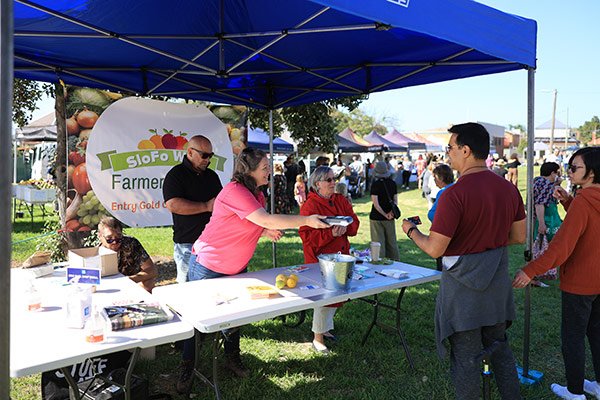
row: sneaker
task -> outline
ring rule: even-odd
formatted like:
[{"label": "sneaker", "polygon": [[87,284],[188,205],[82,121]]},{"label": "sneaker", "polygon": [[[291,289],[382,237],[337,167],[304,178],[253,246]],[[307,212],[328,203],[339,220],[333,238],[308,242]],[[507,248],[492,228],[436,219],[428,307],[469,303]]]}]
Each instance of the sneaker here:
[{"label": "sneaker", "polygon": [[596,397],[596,399],[600,399],[600,384],[599,384],[595,381],[590,381],[586,379],[585,381],[584,379],[584,391],[587,393]]},{"label": "sneaker", "polygon": [[180,375],[176,385],[176,389],[179,394],[187,394],[191,391],[193,380],[194,362],[191,360],[184,360],[180,365]]},{"label": "sneaker", "polygon": [[559,385],[555,383],[551,385],[551,389],[553,393],[554,393],[561,398],[567,400],[586,400],[586,398],[584,394],[579,394],[581,395],[571,393],[567,388],[567,387]]},{"label": "sneaker", "polygon": [[238,378],[247,378],[250,373],[249,369],[245,367],[239,355],[225,355],[224,366],[226,368],[235,374]]}]

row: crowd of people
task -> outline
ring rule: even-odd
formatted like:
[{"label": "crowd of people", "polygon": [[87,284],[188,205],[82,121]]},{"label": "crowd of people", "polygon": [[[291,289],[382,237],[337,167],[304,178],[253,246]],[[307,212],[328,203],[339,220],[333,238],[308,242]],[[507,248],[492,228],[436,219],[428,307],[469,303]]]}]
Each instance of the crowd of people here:
[{"label": "crowd of people", "polygon": [[[534,235],[547,241],[544,250],[511,279],[508,268],[508,246],[525,242],[526,218],[523,201],[517,188],[520,159],[514,153],[508,161],[489,152],[489,135],[481,124],[467,123],[450,127],[450,138],[444,157],[420,155],[413,161],[407,156],[400,160],[389,156],[364,162],[356,155],[347,166],[340,158],[318,157],[314,171],[306,178],[306,169],[291,156],[282,165],[274,164],[275,213],[267,213],[265,193],[271,172],[267,154],[252,148],[245,148],[236,160],[232,180],[223,186],[218,177],[208,166],[213,155],[211,140],[201,135],[191,138],[182,163],[172,168],[165,178],[163,192],[166,205],[173,215],[173,241],[178,283],[245,273],[261,236],[276,242],[284,236],[283,229],[298,227],[306,264],[317,262],[319,254],[334,253],[350,254],[350,238],[357,235],[360,224],[348,190],[353,176],[361,177],[372,201],[369,219],[370,239],[381,244],[380,256],[400,261],[395,219],[399,217],[399,189],[407,189],[413,174],[429,209],[427,216],[431,222],[429,233],[421,232],[412,220],[402,220],[402,230],[417,248],[436,260],[442,275],[435,311],[435,335],[439,355],[445,358],[449,344],[452,381],[457,399],[479,399],[480,353],[487,351],[500,395],[504,399],[521,399],[515,363],[506,332],[516,317],[512,290],[558,276],[562,293],[562,315],[561,336],[567,386],[552,383],[551,390],[562,399],[585,399],[584,391],[600,398],[600,278],[596,270],[596,239],[600,231],[600,182],[600,147],[581,148],[571,156],[565,167],[558,151],[540,166],[540,175],[533,180]],[[135,238],[123,235],[123,226],[115,219],[107,216],[99,224],[100,244],[119,253],[119,270],[149,291],[154,287],[157,271],[149,255]],[[335,313],[342,303],[313,309],[313,351],[325,354],[329,353],[328,342],[337,340],[333,330]],[[225,366],[240,378],[249,375],[240,355],[240,329],[224,331]],[[181,393],[189,393],[196,345],[192,339],[183,343],[181,371],[176,390]],[[590,344],[596,380],[585,380],[585,340],[586,335]],[[350,216],[354,220],[348,227],[330,226],[321,220],[327,215]],[[561,185],[564,174],[574,190],[565,190]],[[558,210],[558,202],[568,211],[562,222]]]}]

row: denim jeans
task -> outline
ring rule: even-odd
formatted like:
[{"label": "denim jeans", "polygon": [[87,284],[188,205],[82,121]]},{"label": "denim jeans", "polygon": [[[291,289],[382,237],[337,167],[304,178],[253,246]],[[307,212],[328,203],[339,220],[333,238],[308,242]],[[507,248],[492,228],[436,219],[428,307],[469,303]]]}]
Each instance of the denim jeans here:
[{"label": "denim jeans", "polygon": [[193,243],[174,243],[174,260],[176,264],[177,271],[177,275],[176,279],[177,283],[183,283],[187,281],[187,277],[191,252]]},{"label": "denim jeans", "polygon": [[[188,281],[218,278],[226,275],[210,270],[198,262],[195,255],[192,255],[189,260]],[[222,333],[225,338],[224,347],[225,354],[228,356],[239,356],[240,350],[240,329],[238,328],[223,330]],[[185,340],[183,348],[182,357],[183,360],[193,360],[195,352],[195,340],[193,336],[192,338]],[[248,271],[245,268],[241,273]]]},{"label": "denim jeans", "polygon": [[585,375],[585,341],[586,335],[589,342],[596,381],[600,381],[600,295],[578,295],[562,291],[562,314],[561,335],[562,349],[568,390],[574,394],[583,394],[583,383]]},{"label": "denim jeans", "polygon": [[495,325],[467,331],[456,332],[449,337],[451,348],[451,374],[457,400],[479,400],[481,393],[480,385],[482,364],[477,359],[483,349],[494,345],[495,349],[489,358],[500,395],[503,400],[521,400],[518,378],[513,354],[508,344],[508,340],[505,333],[505,322]]}]

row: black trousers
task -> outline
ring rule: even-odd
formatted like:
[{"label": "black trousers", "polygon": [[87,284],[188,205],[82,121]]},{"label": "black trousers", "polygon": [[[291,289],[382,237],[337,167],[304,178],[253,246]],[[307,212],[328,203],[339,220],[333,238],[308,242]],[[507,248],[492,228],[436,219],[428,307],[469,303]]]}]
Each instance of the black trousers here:
[{"label": "black trousers", "polygon": [[482,363],[477,358],[483,350],[493,345],[494,351],[489,357],[492,369],[502,400],[517,400],[521,399],[515,361],[513,354],[508,344],[508,340],[506,336],[506,324],[502,323],[492,326],[482,327],[477,329],[455,333],[449,337],[451,348],[451,374],[457,400],[476,400],[480,399],[482,392],[480,384],[481,380]]},{"label": "black trousers", "polygon": [[562,291],[562,316],[561,333],[562,349],[568,390],[574,394],[584,394],[583,385],[585,373],[585,337],[587,336],[591,351],[596,381],[600,381],[600,295],[577,295]]},{"label": "black trousers", "polygon": [[402,173],[402,186],[409,186],[409,183],[411,175],[411,171],[407,170],[403,170]]}]

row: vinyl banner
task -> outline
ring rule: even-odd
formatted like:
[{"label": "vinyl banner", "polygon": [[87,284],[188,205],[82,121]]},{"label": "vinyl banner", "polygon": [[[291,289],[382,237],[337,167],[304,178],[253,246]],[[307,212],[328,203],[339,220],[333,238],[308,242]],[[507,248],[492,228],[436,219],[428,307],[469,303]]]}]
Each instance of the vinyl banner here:
[{"label": "vinyl banner", "polygon": [[189,138],[202,134],[211,140],[214,154],[210,166],[219,176],[223,185],[231,179],[233,168],[233,151],[226,126],[203,105],[172,103],[142,98],[128,97],[111,104],[101,115],[95,124],[88,140],[86,156],[87,175],[95,196],[106,210],[126,225],[139,227],[172,225],[172,218],[163,201],[162,188],[165,176],[172,167],[182,162]]}]

